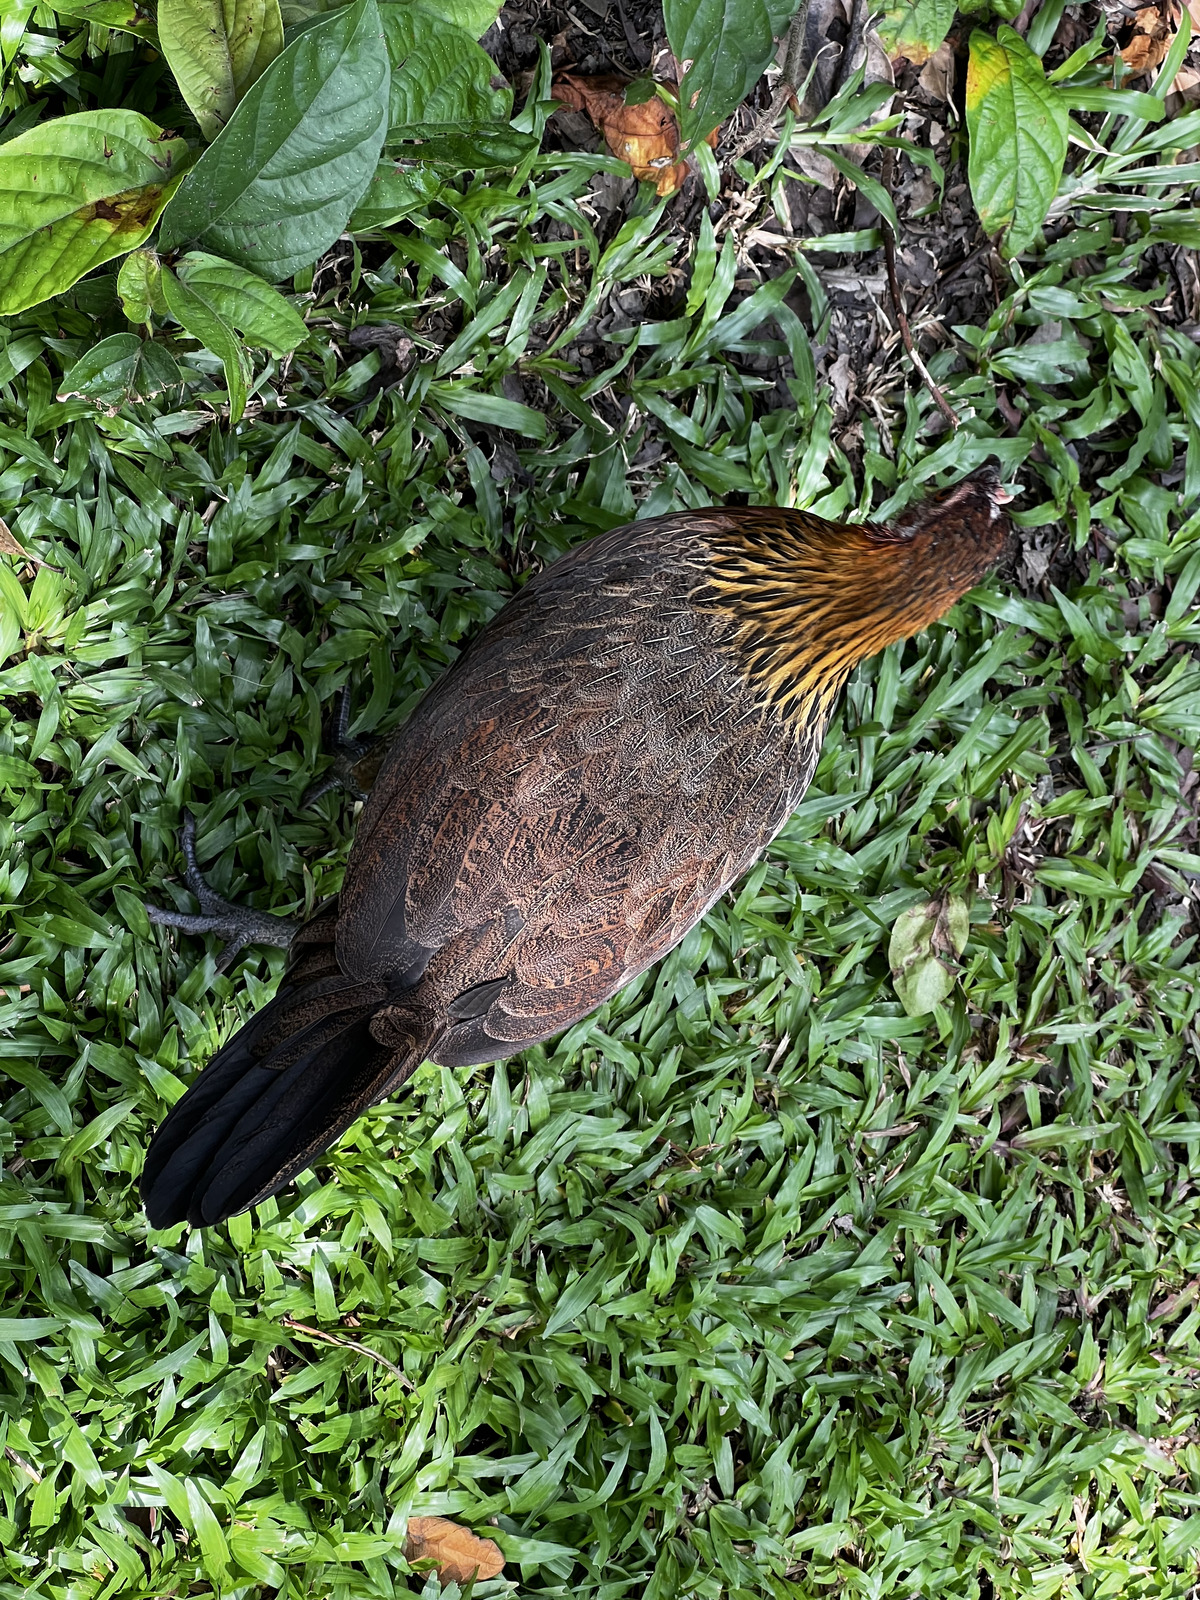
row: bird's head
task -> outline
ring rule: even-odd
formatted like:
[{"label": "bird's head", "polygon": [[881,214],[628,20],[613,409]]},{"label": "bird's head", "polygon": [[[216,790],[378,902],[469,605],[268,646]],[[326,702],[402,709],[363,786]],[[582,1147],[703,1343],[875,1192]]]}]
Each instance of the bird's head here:
[{"label": "bird's head", "polygon": [[738,513],[714,558],[714,583],[741,624],[740,640],[752,675],[765,685],[773,700],[805,716],[814,708],[823,717],[853,666],[898,640],[914,635],[940,619],[960,597],[981,581],[1003,556],[1011,531],[1004,505],[1010,500],[995,469],[986,468],[913,504],[886,523],[835,523],[805,512],[750,509]]}]

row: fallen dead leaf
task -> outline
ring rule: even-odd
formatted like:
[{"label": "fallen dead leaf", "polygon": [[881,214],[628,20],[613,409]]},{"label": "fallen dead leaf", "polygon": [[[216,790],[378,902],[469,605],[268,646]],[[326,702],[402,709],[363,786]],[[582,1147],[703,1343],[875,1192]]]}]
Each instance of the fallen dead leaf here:
[{"label": "fallen dead leaf", "polygon": [[948,43],[943,43],[927,59],[918,78],[919,86],[932,98],[947,101],[951,99],[955,82],[955,60],[952,48]]},{"label": "fallen dead leaf", "polygon": [[29,559],[27,553],[13,535],[5,522],[0,518],[0,553],[24,559]]},{"label": "fallen dead leaf", "polygon": [[1192,103],[1200,98],[1200,72],[1185,65],[1176,76],[1166,103],[1168,116],[1178,114],[1183,104]]},{"label": "fallen dead leaf", "polygon": [[835,189],[840,175],[826,154],[814,148],[805,146],[796,146],[791,153],[791,162],[803,175],[812,179],[822,187],[831,192]]},{"label": "fallen dead leaf", "polygon": [[1168,0],[1163,8],[1153,5],[1137,9],[1132,18],[1133,34],[1119,52],[1134,77],[1144,75],[1156,69],[1167,54],[1175,34],[1180,12],[1173,0]]},{"label": "fallen dead leaf", "polygon": [[[566,73],[553,80],[551,95],[563,104],[588,116],[603,136],[611,154],[628,163],[637,179],[655,182],[658,195],[669,196],[681,186],[688,171],[688,163],[678,159],[679,131],[673,112],[656,94],[641,104],[627,105],[624,97],[630,80],[611,74],[587,77]],[[707,140],[714,147],[718,137],[715,129]]]},{"label": "fallen dead leaf", "polygon": [[418,1516],[408,1518],[405,1557],[407,1561],[433,1560],[442,1585],[452,1581],[465,1583],[474,1577],[481,1582],[499,1576],[504,1566],[504,1558],[499,1548],[492,1540],[483,1539],[447,1518]]}]

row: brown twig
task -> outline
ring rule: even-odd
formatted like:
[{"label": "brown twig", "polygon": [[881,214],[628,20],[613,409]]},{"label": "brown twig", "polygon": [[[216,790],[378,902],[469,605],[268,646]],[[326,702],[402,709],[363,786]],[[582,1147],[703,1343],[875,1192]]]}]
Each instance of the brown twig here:
[{"label": "brown twig", "polygon": [[789,100],[794,103],[800,86],[795,80],[799,75],[810,0],[803,0],[801,7],[792,20],[787,34],[780,81],[769,105],[734,149],[729,157],[730,163],[739,160],[765,136]]},{"label": "brown twig", "polygon": [[[905,348],[913,364],[937,406],[952,428],[959,427],[959,419],[930,373],[915,346],[901,300],[896,267],[896,244],[895,235],[886,217],[881,216],[880,221],[883,238],[888,284],[895,317]],[[891,197],[894,166],[894,150],[890,147],[885,151],[881,176],[884,188]]]},{"label": "brown twig", "polygon": [[304,1324],[289,1317],[283,1317],[280,1322],[285,1327],[307,1335],[315,1339],[350,1349],[373,1360],[383,1366],[397,1378],[404,1387],[411,1391],[415,1387],[402,1370],[389,1360],[361,1342]]}]

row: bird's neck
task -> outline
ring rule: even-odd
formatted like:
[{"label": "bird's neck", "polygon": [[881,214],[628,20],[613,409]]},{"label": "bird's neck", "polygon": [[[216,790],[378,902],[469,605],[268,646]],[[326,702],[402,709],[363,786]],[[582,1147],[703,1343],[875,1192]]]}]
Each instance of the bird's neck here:
[{"label": "bird's neck", "polygon": [[735,630],[734,644],[750,682],[783,714],[823,723],[853,667],[892,643],[917,633],[940,618],[960,596],[983,576],[995,556],[982,556],[975,538],[934,516],[906,529],[831,523],[793,510],[747,510],[729,521],[712,543],[707,579]]}]

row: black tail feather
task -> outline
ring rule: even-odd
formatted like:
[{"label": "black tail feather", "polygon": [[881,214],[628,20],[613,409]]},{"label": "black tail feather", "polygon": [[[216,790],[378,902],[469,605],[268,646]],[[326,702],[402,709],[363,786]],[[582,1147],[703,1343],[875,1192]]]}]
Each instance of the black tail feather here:
[{"label": "black tail feather", "polygon": [[223,1047],[161,1125],[148,1150],[140,1189],[152,1227],[167,1227],[186,1219],[195,1226],[212,1225],[274,1194],[327,1149],[371,1105],[401,1085],[430,1050],[441,1030],[414,1017],[414,1029],[402,1048],[394,1027],[385,1030],[390,1042],[382,1043],[372,1035],[370,1023],[387,999],[377,987],[322,979],[296,987],[290,985]]}]

